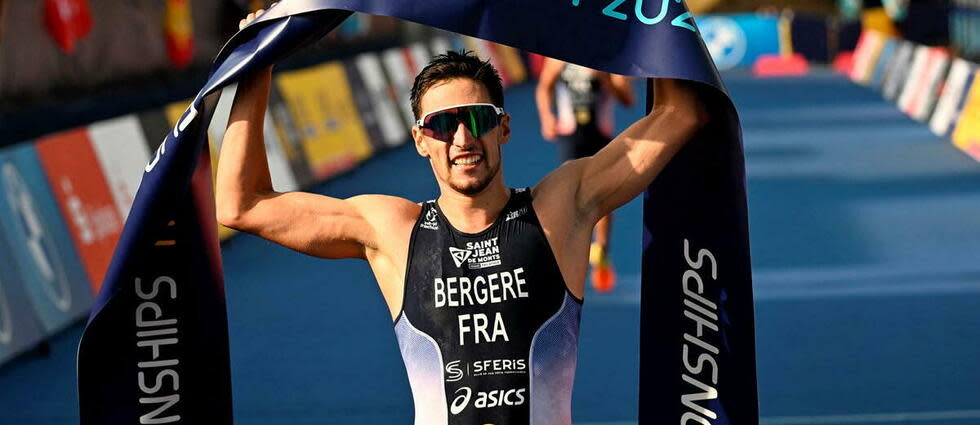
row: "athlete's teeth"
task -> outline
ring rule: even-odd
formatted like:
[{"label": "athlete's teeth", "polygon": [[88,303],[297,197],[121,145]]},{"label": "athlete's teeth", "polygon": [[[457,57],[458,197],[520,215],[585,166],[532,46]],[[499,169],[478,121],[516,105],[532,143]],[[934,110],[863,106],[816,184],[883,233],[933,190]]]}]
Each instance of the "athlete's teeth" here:
[{"label": "athlete's teeth", "polygon": [[482,158],[478,156],[472,156],[470,157],[469,157],[458,159],[454,161],[454,164],[459,165],[471,165],[476,163]]}]

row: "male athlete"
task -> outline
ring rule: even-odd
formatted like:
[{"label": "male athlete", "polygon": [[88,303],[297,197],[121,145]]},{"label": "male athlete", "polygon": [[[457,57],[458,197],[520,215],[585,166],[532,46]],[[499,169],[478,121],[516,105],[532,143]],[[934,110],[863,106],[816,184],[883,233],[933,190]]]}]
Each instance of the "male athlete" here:
[{"label": "male athlete", "polygon": [[598,219],[638,195],[707,119],[703,105],[688,82],[657,80],[653,112],[632,125],[594,156],[567,162],[530,189],[509,189],[502,174],[501,146],[511,139],[510,115],[504,112],[500,77],[491,65],[471,55],[452,52],[436,57],[417,77],[410,97],[417,121],[411,132],[417,153],[429,163],[441,192],[436,200],[420,203],[386,195],[363,195],[345,199],[300,192],[274,192],[264,150],[262,124],[269,96],[271,67],[240,82],[221,152],[217,175],[216,203],[221,224],[254,234],[306,254],[324,258],[361,258],[369,262],[389,309],[415,400],[415,425],[482,424],[571,425],[571,394],[575,370],[580,313],[592,230]]},{"label": "male athlete", "polygon": [[[546,57],[539,79],[536,91],[536,103],[541,124],[541,134],[546,141],[558,141],[559,158],[562,162],[594,155],[611,140],[614,130],[614,99],[628,107],[634,104],[633,90],[627,77],[591,69]],[[612,290],[615,284],[615,276],[609,256],[612,213],[599,219],[594,232],[594,241],[591,246],[589,259],[592,269],[590,281],[596,290],[603,292]],[[557,106],[557,118],[552,109]]]}]

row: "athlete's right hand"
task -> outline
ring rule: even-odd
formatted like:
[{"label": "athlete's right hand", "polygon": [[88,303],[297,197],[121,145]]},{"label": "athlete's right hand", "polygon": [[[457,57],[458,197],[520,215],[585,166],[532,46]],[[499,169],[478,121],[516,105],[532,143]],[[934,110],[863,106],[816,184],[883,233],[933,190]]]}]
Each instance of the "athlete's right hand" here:
[{"label": "athlete's right hand", "polygon": [[[266,12],[266,9],[260,9],[248,14],[245,18],[240,20],[239,27],[240,30],[245,27]],[[253,73],[252,75],[246,77],[241,81],[247,83],[258,77],[264,77],[267,79],[271,76],[272,66],[270,66],[260,72]],[[278,4],[277,1],[270,6],[270,9]]]},{"label": "athlete's right hand", "polygon": [[[239,27],[240,30],[256,19],[263,14],[267,10],[263,9],[259,9],[254,12],[248,14],[244,19],[240,20]],[[270,8],[277,6],[278,2],[271,4]]]}]

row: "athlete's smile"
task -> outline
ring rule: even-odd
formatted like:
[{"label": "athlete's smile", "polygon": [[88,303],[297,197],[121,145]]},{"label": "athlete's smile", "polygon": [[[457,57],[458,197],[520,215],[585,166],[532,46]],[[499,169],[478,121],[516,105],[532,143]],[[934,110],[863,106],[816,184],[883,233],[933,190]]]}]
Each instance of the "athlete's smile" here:
[{"label": "athlete's smile", "polygon": [[464,155],[459,155],[454,158],[450,160],[450,164],[455,168],[459,168],[464,170],[468,170],[473,169],[479,164],[483,162],[483,154],[462,154]]}]

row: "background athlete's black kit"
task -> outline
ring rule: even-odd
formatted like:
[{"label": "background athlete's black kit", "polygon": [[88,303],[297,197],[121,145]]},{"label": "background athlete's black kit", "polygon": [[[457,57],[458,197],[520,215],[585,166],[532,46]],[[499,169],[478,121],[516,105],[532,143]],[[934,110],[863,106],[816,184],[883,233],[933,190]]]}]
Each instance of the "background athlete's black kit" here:
[{"label": "background athlete's black kit", "polygon": [[614,102],[612,96],[604,91],[599,80],[599,74],[587,68],[572,64],[565,64],[560,72],[556,92],[560,133],[557,143],[559,158],[562,162],[594,155],[611,141],[614,130]]},{"label": "background athlete's black kit", "polygon": [[395,328],[415,400],[416,424],[571,424],[571,395],[576,363],[581,301],[569,292],[533,208],[529,189],[514,189],[507,204],[493,224],[482,232],[471,234],[458,231],[447,221],[435,201],[425,202],[413,232],[410,244],[403,308],[395,322]]}]

